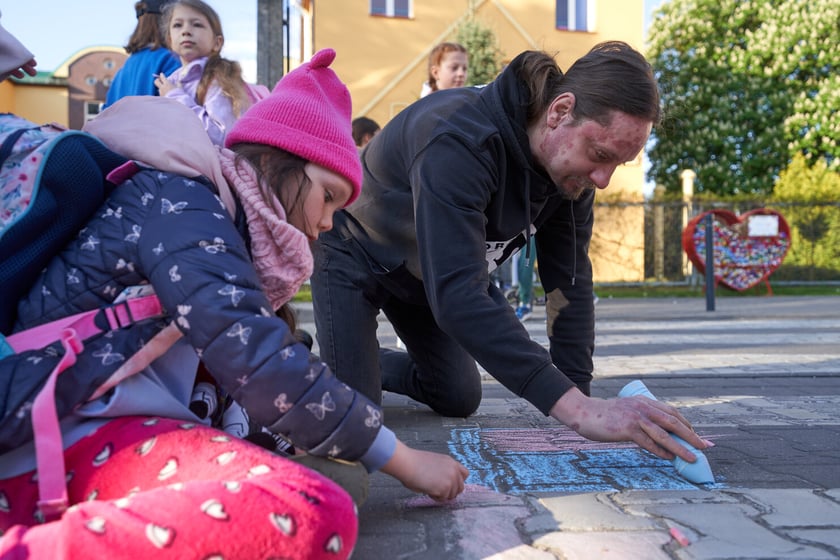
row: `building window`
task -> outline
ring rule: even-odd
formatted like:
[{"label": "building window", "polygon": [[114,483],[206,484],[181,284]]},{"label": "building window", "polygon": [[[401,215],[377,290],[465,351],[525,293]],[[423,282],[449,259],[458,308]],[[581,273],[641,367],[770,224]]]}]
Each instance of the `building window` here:
[{"label": "building window", "polygon": [[412,18],[412,0],[370,0],[370,15],[401,18]]},{"label": "building window", "polygon": [[85,104],[85,122],[89,121],[98,115],[101,111],[103,103],[102,101],[86,101]]},{"label": "building window", "polygon": [[88,86],[92,86],[91,87],[96,85],[97,81],[96,77],[92,75],[87,75],[85,78],[85,82]]},{"label": "building window", "polygon": [[110,70],[114,68],[115,66],[115,62],[111,59],[105,59],[103,63],[103,65],[106,70]]},{"label": "building window", "polygon": [[556,28],[560,30],[577,31],[594,31],[594,2],[591,0],[556,0]]}]

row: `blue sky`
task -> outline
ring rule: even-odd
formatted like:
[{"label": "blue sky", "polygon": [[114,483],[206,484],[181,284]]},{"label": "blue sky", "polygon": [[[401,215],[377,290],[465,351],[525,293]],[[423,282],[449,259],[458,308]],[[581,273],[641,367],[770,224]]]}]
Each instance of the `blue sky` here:
[{"label": "blue sky", "polygon": [[[35,55],[39,70],[46,71],[55,70],[75,52],[86,47],[107,45],[122,47],[127,41],[135,26],[134,0],[13,0],[4,2],[0,6],[3,27],[13,34]],[[257,0],[209,0],[221,18],[225,37],[224,56],[237,60],[242,64],[246,79],[256,82],[256,26]]]},{"label": "blue sky", "polygon": [[[36,55],[39,69],[45,71],[55,70],[75,52],[86,47],[106,45],[123,46],[133,30],[136,21],[133,8],[134,2],[129,0],[11,0],[2,3],[2,24]],[[216,9],[221,18],[225,35],[224,57],[240,61],[246,80],[256,81],[256,26],[257,0],[210,0],[210,4]],[[648,14],[664,0],[645,0],[645,9]],[[344,0],[356,2],[365,0]]]}]

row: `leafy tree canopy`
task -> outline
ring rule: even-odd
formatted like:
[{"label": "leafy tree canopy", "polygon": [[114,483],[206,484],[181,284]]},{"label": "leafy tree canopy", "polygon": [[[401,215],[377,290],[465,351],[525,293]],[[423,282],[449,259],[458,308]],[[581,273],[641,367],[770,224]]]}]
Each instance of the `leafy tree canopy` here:
[{"label": "leafy tree canopy", "polygon": [[499,48],[497,39],[493,30],[486,26],[476,19],[471,17],[462,23],[457,30],[456,42],[462,44],[467,50],[469,55],[467,85],[482,85],[491,82],[501,70],[502,53]]},{"label": "leafy tree canopy", "polygon": [[781,172],[773,192],[773,199],[778,202],[784,216],[792,228],[792,253],[790,263],[807,265],[812,281],[816,269],[837,270],[837,263],[840,256],[840,178],[840,172],[829,170],[824,159],[819,159],[809,164],[802,153],[796,153],[786,169]]},{"label": "leafy tree canopy", "polygon": [[696,191],[720,194],[770,193],[779,174],[798,152],[812,162],[821,159],[831,168],[840,168],[840,87],[840,48],[840,2],[829,0],[669,0],[656,11],[649,38],[649,56],[661,88],[665,119],[654,131],[651,142],[649,179],[671,190],[679,190],[678,172],[689,167],[697,173]]}]

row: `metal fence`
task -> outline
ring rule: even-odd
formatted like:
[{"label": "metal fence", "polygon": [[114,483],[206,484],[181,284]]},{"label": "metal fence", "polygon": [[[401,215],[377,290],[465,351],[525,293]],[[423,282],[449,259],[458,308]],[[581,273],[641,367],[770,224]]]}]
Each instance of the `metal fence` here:
[{"label": "metal fence", "polygon": [[[682,245],[682,235],[688,220],[710,210],[727,210],[739,216],[756,209],[768,209],[779,213],[790,228],[790,246],[781,266],[771,274],[773,282],[798,283],[840,283],[840,202],[783,202],[767,200],[752,200],[744,201],[696,199],[692,201],[650,199],[643,202],[600,202],[596,205],[612,209],[611,216],[618,214],[637,215],[641,207],[644,217],[644,277],[646,282],[679,283],[693,283],[698,281],[698,276],[689,262]],[[600,246],[596,233],[591,251],[608,252],[608,248]],[[612,221],[609,226],[620,229],[623,224]],[[617,213],[614,208],[623,208],[627,210]],[[605,226],[598,224],[595,229]]]}]

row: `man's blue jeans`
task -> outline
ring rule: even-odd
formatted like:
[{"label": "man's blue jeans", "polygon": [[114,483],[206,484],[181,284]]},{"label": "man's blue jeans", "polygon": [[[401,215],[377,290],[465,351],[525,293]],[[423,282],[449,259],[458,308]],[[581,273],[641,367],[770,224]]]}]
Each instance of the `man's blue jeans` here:
[{"label": "man's blue jeans", "polygon": [[[426,302],[406,302],[393,292],[393,279],[387,271],[378,268],[352,238],[333,230],[321,234],[318,242],[313,245],[315,265],[311,281],[316,330],[321,359],[330,367],[338,378],[380,404],[383,390],[402,394],[427,405],[443,416],[466,417],[476,411],[481,399],[481,380],[475,360],[452,338],[439,328]],[[407,352],[381,348],[377,338],[378,316],[380,309],[391,323],[396,333],[406,346]]]}]

